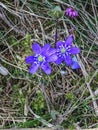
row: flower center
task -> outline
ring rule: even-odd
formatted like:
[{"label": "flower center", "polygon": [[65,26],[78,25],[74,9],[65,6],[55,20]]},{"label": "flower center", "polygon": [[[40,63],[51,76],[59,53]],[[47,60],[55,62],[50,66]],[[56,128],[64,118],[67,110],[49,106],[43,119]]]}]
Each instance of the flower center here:
[{"label": "flower center", "polygon": [[67,50],[63,47],[62,49],[61,47],[61,53],[65,53],[66,51]]},{"label": "flower center", "polygon": [[45,59],[40,55],[38,57],[38,61],[41,62]]}]

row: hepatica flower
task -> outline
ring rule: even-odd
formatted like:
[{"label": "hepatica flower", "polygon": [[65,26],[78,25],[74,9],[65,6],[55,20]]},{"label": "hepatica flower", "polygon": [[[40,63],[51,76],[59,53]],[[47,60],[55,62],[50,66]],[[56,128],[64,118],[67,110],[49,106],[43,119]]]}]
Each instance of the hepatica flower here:
[{"label": "hepatica flower", "polygon": [[80,67],[80,65],[79,65],[76,57],[75,56],[72,58],[72,62],[71,67],[73,69],[79,69]]},{"label": "hepatica flower", "polygon": [[65,12],[66,16],[74,18],[78,16],[78,13],[74,8],[70,7],[68,8],[67,8]]},{"label": "hepatica flower", "polygon": [[60,64],[64,61],[66,64],[67,65],[71,65],[73,61],[72,62],[72,57],[71,56],[75,54],[78,54],[80,51],[80,49],[76,47],[74,47],[72,46],[73,40],[73,35],[72,34],[68,36],[65,41],[58,41],[56,44],[56,51],[57,49],[56,53],[58,57],[58,58],[55,63],[59,65]]},{"label": "hepatica flower", "polygon": [[33,55],[26,57],[26,62],[27,64],[31,64],[31,66],[29,70],[29,72],[33,74],[37,72],[36,71],[39,69],[37,68],[42,68],[42,69],[46,74],[50,74],[51,72],[51,68],[49,64],[49,62],[53,62],[57,60],[57,56],[55,52],[56,52],[56,49],[51,48],[50,45],[51,44],[45,44],[41,49],[41,47],[38,43],[34,43],[33,45],[32,43],[32,50],[34,51],[34,55]]}]

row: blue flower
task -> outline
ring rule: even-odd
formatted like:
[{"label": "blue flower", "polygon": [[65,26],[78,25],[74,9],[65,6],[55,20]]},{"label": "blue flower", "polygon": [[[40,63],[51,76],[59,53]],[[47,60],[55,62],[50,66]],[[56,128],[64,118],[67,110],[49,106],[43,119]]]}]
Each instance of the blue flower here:
[{"label": "blue flower", "polygon": [[68,36],[65,41],[58,41],[56,44],[56,51],[57,49],[56,53],[58,57],[58,58],[55,63],[57,64],[61,64],[64,60],[66,64],[67,65],[71,65],[72,64],[72,60],[71,55],[76,54],[78,54],[80,51],[80,49],[76,47],[73,47],[72,45],[74,38],[73,40],[73,35],[72,34]]},{"label": "blue flower", "polygon": [[79,69],[80,67],[80,65],[79,65],[76,57],[75,56],[72,58],[72,62],[71,67],[73,69]]},{"label": "blue flower", "polygon": [[50,45],[51,44],[45,44],[41,49],[41,47],[38,43],[34,43],[33,45],[32,43],[32,50],[34,51],[35,55],[33,55],[26,57],[26,62],[27,64],[31,64],[31,66],[29,70],[29,72],[33,74],[37,72],[35,71],[37,71],[39,67],[43,69],[43,70],[46,74],[50,74],[51,72],[51,68],[49,64],[49,62],[55,62],[57,60],[57,56],[55,52],[56,52],[56,49],[51,48]]}]

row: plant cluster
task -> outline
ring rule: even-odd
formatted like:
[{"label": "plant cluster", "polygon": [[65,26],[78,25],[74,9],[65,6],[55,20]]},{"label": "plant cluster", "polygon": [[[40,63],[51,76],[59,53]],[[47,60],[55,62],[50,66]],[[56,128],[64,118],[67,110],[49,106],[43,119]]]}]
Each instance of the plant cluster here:
[{"label": "plant cluster", "polygon": [[[30,73],[33,74],[37,72],[35,71],[37,71],[39,67],[43,69],[43,70],[46,74],[50,74],[51,72],[51,68],[49,64],[49,62],[55,63],[55,64],[59,65],[64,61],[67,66],[71,66],[72,69],[75,69],[80,68],[80,65],[79,65],[77,60],[75,56],[72,56],[77,54],[80,53],[80,49],[78,47],[74,47],[72,44],[74,41],[73,34],[70,34],[64,41],[58,40],[57,39],[57,27],[56,29],[56,35],[55,33],[56,40],[55,38],[56,43],[54,44],[56,44],[56,48],[52,48],[51,45],[52,44],[46,43],[41,49],[41,46],[37,43],[33,43],[32,46],[32,50],[34,51],[35,55],[33,55],[26,57],[26,62],[27,64],[31,64],[31,66],[29,70]],[[63,16],[63,12],[62,12],[60,7],[58,6],[53,9],[53,10],[49,12],[50,15],[56,19],[57,22],[59,18]],[[68,8],[67,8],[65,12],[66,16],[73,18],[77,17],[78,16],[78,12],[74,9],[70,7]]]}]

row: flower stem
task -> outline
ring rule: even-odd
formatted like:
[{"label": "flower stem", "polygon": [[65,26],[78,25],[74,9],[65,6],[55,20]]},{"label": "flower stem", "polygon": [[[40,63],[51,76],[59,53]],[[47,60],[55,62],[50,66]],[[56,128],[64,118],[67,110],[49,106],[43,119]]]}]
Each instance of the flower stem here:
[{"label": "flower stem", "polygon": [[55,44],[57,42],[58,36],[58,19],[56,19],[56,24],[55,28],[56,26],[55,37]]}]

